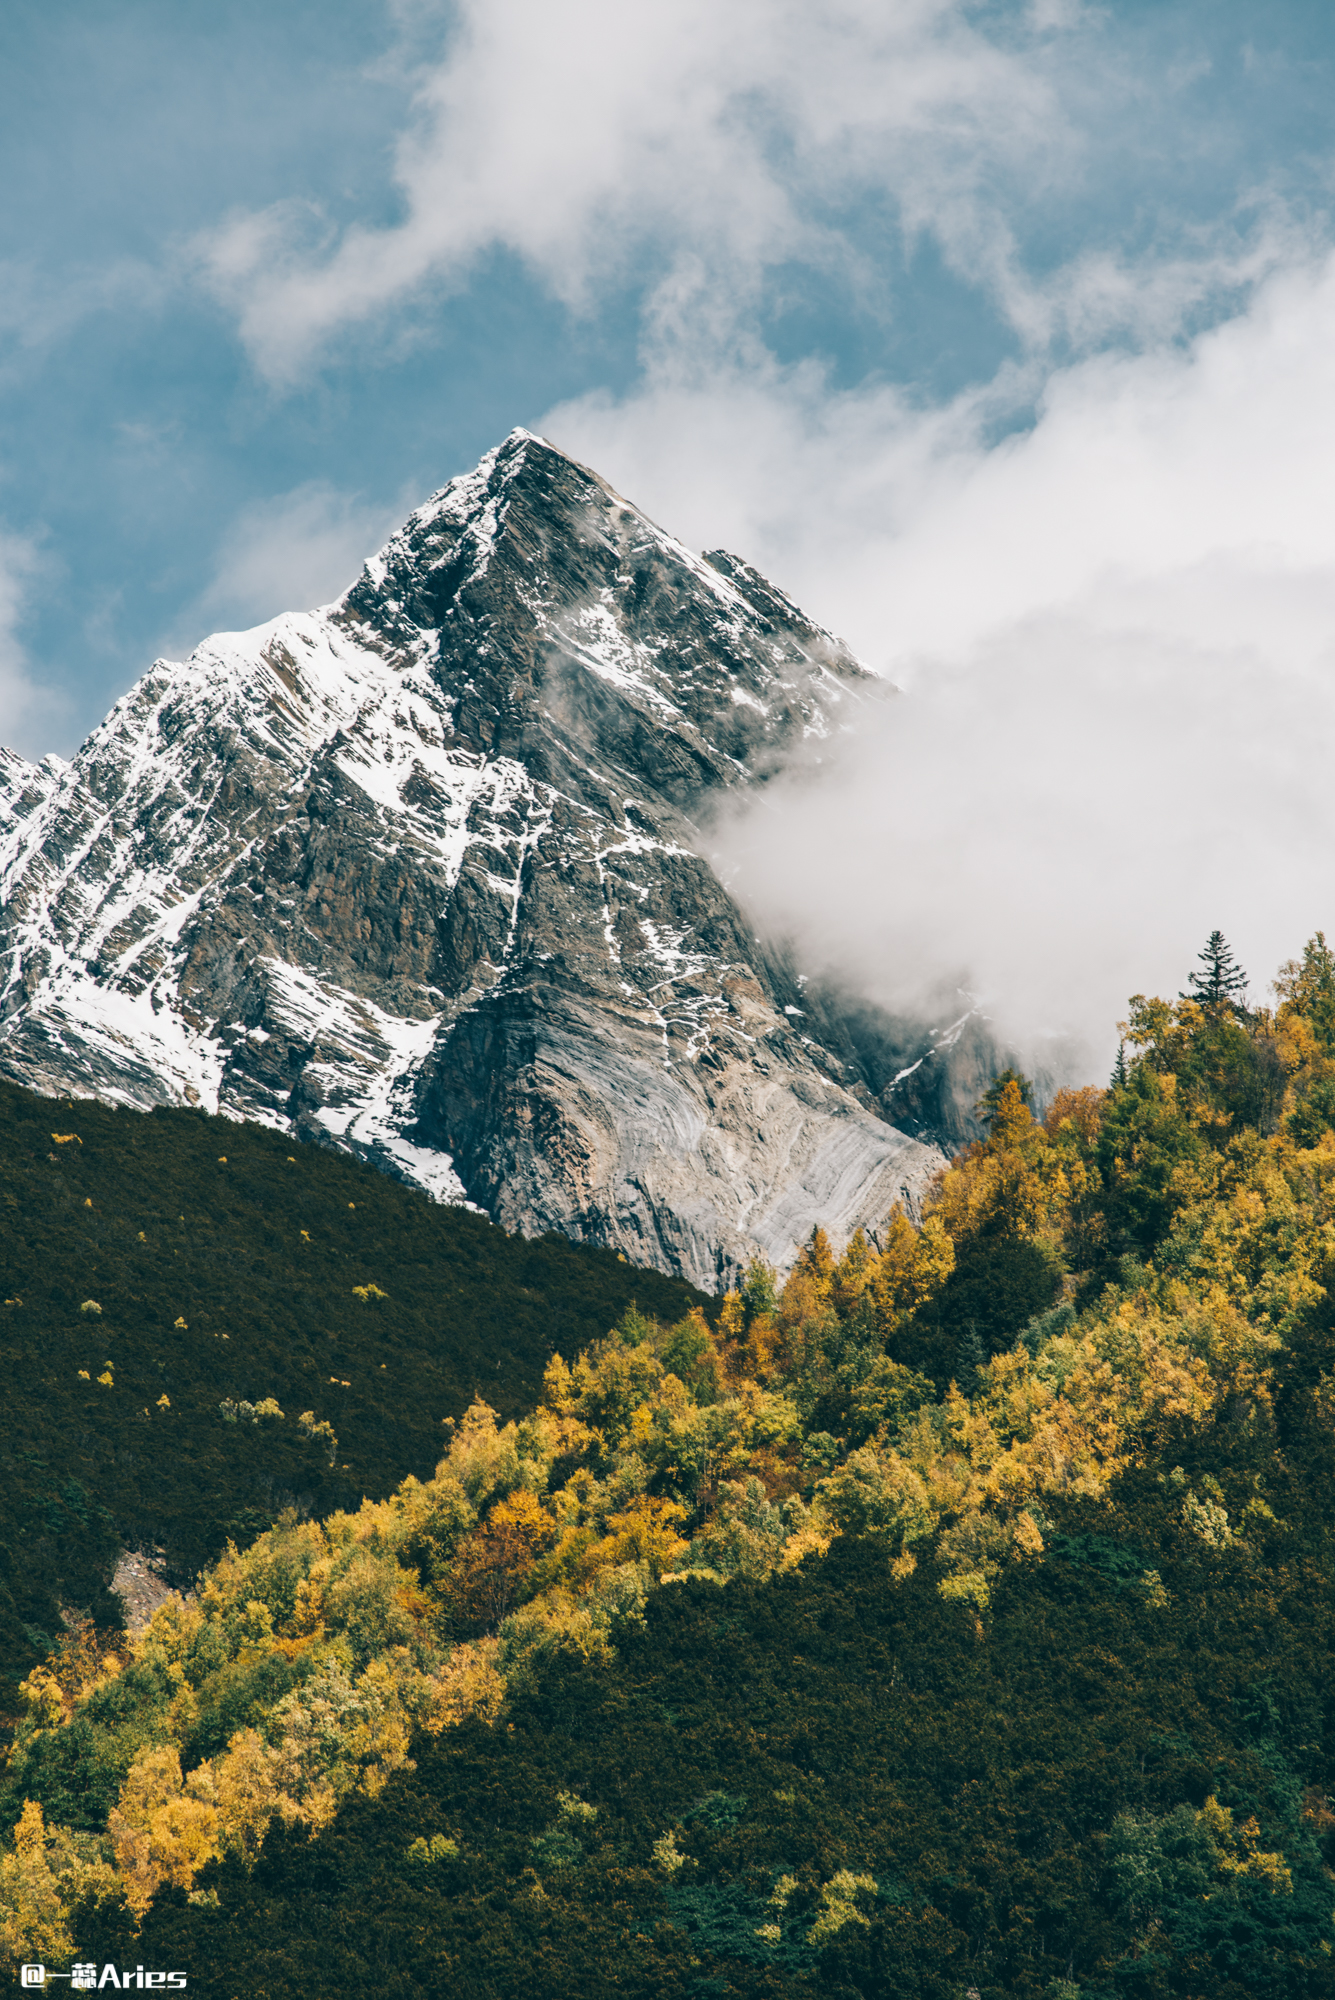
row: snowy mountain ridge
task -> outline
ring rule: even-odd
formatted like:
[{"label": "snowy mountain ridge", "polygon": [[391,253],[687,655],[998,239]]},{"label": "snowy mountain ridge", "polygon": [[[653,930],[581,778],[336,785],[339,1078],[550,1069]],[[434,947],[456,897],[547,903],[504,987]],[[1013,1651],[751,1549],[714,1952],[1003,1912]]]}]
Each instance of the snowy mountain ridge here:
[{"label": "snowy mountain ridge", "polygon": [[699,816],[719,789],[758,783],[802,738],[838,729],[881,689],[841,645],[735,557],[693,555],[584,468],[522,430],[418,509],[335,605],[205,641],[184,665],[158,661],[69,761],[0,759],[0,1070],[40,1090],[82,1092],[129,1104],[194,1103],[352,1149],[445,1200],[471,1199],[511,1229],[562,1229],[714,1286],[757,1247],[780,1263],[817,1219],[839,1234],[882,1222],[902,1187],[919,1188],[942,1157],[878,1118],[846,1038],[802,996],[791,966],[758,941],[697,852]]}]

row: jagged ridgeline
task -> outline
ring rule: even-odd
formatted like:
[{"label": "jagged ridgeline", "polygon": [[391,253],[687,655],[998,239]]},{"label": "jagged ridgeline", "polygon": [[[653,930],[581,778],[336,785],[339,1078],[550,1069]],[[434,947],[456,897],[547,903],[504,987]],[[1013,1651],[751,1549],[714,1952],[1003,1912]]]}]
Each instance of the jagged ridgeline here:
[{"label": "jagged ridgeline", "polygon": [[290,1513],[113,1653],[75,1636],[30,1676],[6,1786],[13,1847],[0,1858],[0,1925],[15,1957],[186,1966],[203,1991],[296,1994],[802,1995],[1059,2000],[1313,2000],[1335,1993],[1335,1828],[1331,1652],[1335,1639],[1335,1318],[1329,1286],[1335,1207],[1335,962],[1319,936],[1281,976],[1277,1011],[1244,1007],[1219,941],[1191,999],[1135,1001],[1112,1088],[1064,1093],[1036,1120],[1021,1077],[997,1076],[979,1108],[987,1135],[952,1163],[917,1226],[896,1212],[876,1248],[858,1235],[838,1258],[815,1230],[782,1284],[758,1261],[712,1321],[632,1310],[572,1359],[553,1358],[536,1402],[510,1418],[474,1402],[433,1475],[317,1523]]},{"label": "jagged ridgeline", "polygon": [[852,729],[888,691],[840,643],[736,557],[692,554],[589,470],[522,431],[414,513],[337,604],[206,641],[185,664],[158,661],[68,762],[0,756],[0,1072],[26,1085],[140,1105],[197,1103],[342,1147],[447,1200],[467,1197],[508,1229],[593,1242],[716,1291],[758,1246],[778,1263],[817,1220],[844,1240],[859,1226],[877,1228],[904,1184],[919,1192],[944,1158],[917,1136],[959,1122],[940,1073],[968,1053],[955,1022],[945,1037],[812,995],[784,953],[761,940],[702,856],[703,830],[719,798],[758,787],[804,743]]},{"label": "jagged ridgeline", "polygon": [[0,1443],[0,1702],[12,1714],[15,1683],[61,1632],[61,1604],[107,1623],[120,1617],[105,1588],[121,1547],[160,1547],[169,1573],[184,1584],[232,1538],[245,1544],[289,1505],[318,1514],[387,1492],[409,1471],[428,1476],[442,1450],[442,1426],[480,1393],[505,1415],[531,1405],[553,1349],[573,1356],[638,1298],[645,1309],[675,1320],[701,1297],[686,1285],[559,1238],[525,1242],[460,1208],[443,1206],[345,1156],[197,1111],[121,1112],[89,1100],[52,1100],[0,1082],[4,1420]]}]

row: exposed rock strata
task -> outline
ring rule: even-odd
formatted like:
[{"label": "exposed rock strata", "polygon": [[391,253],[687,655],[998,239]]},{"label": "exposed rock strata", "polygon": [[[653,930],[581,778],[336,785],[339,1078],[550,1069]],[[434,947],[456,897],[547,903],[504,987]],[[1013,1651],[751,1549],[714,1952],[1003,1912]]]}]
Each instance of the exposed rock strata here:
[{"label": "exposed rock strata", "polygon": [[882,691],[840,644],[734,557],[696,558],[581,466],[522,432],[419,509],[337,605],[206,642],[183,666],[159,661],[69,762],[0,759],[1,1071],[39,1089],[83,1092],[138,1105],[192,1102],[349,1148],[446,1199],[471,1199],[511,1230],[559,1229],[713,1286],[757,1246],[781,1263],[816,1219],[838,1236],[882,1222],[903,1187],[919,1188],[941,1157],[884,1121],[847,1031],[755,935],[696,850],[700,816],[717,790],[758,783],[800,738],[845,727]]}]

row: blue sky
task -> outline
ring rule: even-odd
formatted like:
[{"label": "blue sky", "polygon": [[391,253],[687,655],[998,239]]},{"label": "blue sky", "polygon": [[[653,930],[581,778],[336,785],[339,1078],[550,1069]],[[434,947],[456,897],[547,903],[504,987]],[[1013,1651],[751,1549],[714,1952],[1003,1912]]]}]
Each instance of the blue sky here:
[{"label": "blue sky", "polygon": [[[1324,235],[1332,163],[1334,21],[1328,7],[1125,3],[1096,9],[1018,6],[783,7],[778,61],[753,47],[746,7],[697,72],[682,56],[708,15],[683,8],[665,49],[640,46],[614,19],[636,10],[496,4],[471,11],[284,0],[10,0],[0,20],[0,160],[11,196],[0,219],[0,520],[16,599],[10,658],[33,688],[14,687],[9,734],[29,751],[69,748],[159,649],[281,608],[280,530],[293,514],[291,584],[332,590],[366,534],[471,461],[514,423],[536,424],[576,398],[632,399],[648,373],[819,364],[830,392],[899,383],[913,399],[940,405],[1010,362],[1046,368],[1074,351],[1181,336],[1240,301],[1249,275],[1208,271],[1256,239],[1264,211],[1286,211],[1288,227]],[[1123,259],[1138,279],[1196,265],[1201,294],[1155,317],[1133,300],[1121,324],[1030,327],[1006,287],[1052,287],[1096,251]],[[529,137],[503,139],[511,186],[463,188],[476,213],[431,238],[431,203],[449,206],[448,168],[517,97],[520,118],[549,96],[544,72],[554,41],[533,31],[541,12],[572,67],[547,72],[569,106],[535,116]],[[288,234],[229,284],[207,270],[220,231],[280,211]],[[284,334],[293,271],[346,266],[308,330]],[[347,269],[348,231],[394,240],[417,234],[399,271]],[[665,330],[661,290],[674,268],[699,258],[698,293]],[[570,124],[601,119],[612,130],[611,157],[589,165]],[[738,215],[726,186],[699,192],[692,165],[713,148],[713,166],[739,174]],[[662,77],[654,146],[640,153],[627,129]],[[859,73],[873,88],[844,129],[832,103]],[[845,45],[807,96],[787,89],[832,43]],[[974,238],[1008,232],[1007,275],[980,258]],[[453,80],[473,96],[434,115],[423,94]],[[923,93],[915,125],[892,103],[897,86]],[[570,79],[605,59],[622,72],[572,90]],[[400,147],[415,137],[424,158],[408,186]]]},{"label": "blue sky", "polygon": [[[9,194],[0,227],[0,736],[29,755],[70,751],[155,654],[334,595],[403,512],[518,423],[545,430],[692,542],[736,547],[854,640],[873,665],[947,703],[967,676],[978,706],[1009,686],[1032,748],[1064,661],[1100,659],[1134,627],[1168,708],[1187,731],[1200,673],[1312,677],[1335,660],[1335,586],[1320,527],[1328,500],[1335,15],[1314,0],[996,0],[736,0],[632,10],[621,0],[415,0],[351,6],[332,0],[11,0],[0,16],[0,160]],[[1170,488],[1179,502],[1146,534]]]}]

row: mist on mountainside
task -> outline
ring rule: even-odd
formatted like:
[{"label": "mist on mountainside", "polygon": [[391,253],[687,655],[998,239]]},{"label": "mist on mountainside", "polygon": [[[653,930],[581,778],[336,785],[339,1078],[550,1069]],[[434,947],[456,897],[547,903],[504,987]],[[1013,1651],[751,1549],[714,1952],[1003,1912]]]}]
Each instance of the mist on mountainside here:
[{"label": "mist on mountainside", "polygon": [[1335,806],[1327,789],[1302,784],[1303,769],[1335,731],[1335,698],[1314,672],[1278,673],[1251,652],[1190,651],[1149,633],[1101,634],[1053,615],[1004,632],[961,665],[924,664],[896,701],[866,707],[855,731],[814,742],[762,792],[722,801],[709,841],[710,860],[758,927],[788,940],[810,975],[896,1014],[948,1023],[976,1005],[1029,1067],[1062,1082],[1104,1081],[1132,991],[1177,994],[1207,933],[1222,928],[1250,974],[1252,1003],[1264,1001],[1279,965],[1330,919],[1328,856],[1335,837]]},{"label": "mist on mountainside", "polygon": [[549,412],[543,427],[689,539],[736,547],[904,694],[864,712],[852,736],[806,740],[804,761],[761,797],[731,801],[712,841],[718,864],[759,926],[788,934],[805,962],[893,1010],[951,1020],[962,987],[1041,1060],[1058,1032],[1084,1043],[1080,1075],[1102,1081],[1131,992],[1178,992],[1205,936],[1222,928],[1250,973],[1253,1001],[1316,928],[1334,929],[1326,859],[1335,825],[1325,773],[1334,736],[1335,573],[1329,528],[1335,421],[1335,264],[1326,256],[1272,278],[1237,315],[1181,344],[1077,359],[1047,375],[1031,408],[1022,381],[921,410],[889,384],[831,396],[826,380],[792,371],[686,380],[668,368],[620,402],[590,399]]}]

